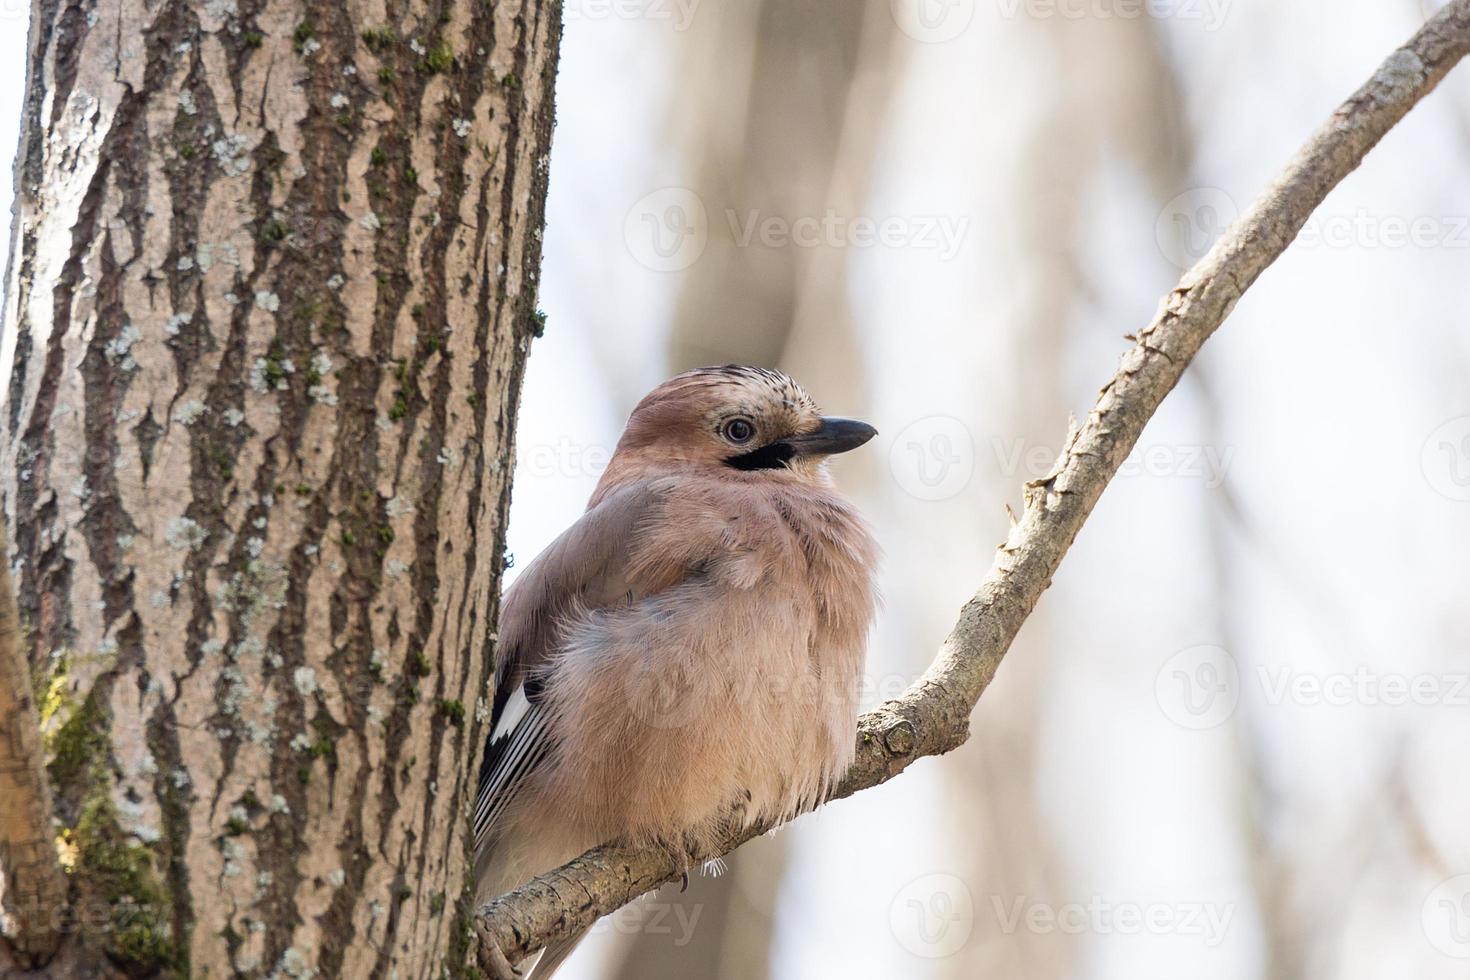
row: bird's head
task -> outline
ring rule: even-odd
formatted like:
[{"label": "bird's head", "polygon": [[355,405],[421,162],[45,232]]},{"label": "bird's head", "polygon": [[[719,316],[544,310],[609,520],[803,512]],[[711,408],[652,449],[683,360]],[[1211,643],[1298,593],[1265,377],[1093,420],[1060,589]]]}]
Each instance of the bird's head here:
[{"label": "bird's head", "polygon": [[694,370],[674,377],[655,388],[634,409],[601,484],[605,487],[628,480],[681,472],[700,471],[712,474],[744,474],[740,479],[775,479],[826,482],[823,463],[828,456],[852,450],[868,442],[877,432],[871,425],[855,420],[823,416],[807,392],[786,374],[762,368],[731,365]]}]

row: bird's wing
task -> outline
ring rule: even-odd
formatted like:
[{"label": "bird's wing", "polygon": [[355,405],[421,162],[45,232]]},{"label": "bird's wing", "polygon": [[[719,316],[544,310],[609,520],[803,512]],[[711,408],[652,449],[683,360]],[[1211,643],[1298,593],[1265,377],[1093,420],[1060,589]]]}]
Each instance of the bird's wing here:
[{"label": "bird's wing", "polygon": [[638,559],[633,544],[642,530],[661,517],[671,485],[665,480],[634,483],[611,493],[579,519],[527,567],[503,597],[496,653],[493,723],[481,767],[474,818],[475,843],[479,849],[525,779],[544,758],[550,746],[547,712],[539,706],[540,682],[537,672],[555,653],[558,631],[567,616],[637,600],[672,586],[684,576],[687,563],[676,551],[665,550],[661,557]]}]

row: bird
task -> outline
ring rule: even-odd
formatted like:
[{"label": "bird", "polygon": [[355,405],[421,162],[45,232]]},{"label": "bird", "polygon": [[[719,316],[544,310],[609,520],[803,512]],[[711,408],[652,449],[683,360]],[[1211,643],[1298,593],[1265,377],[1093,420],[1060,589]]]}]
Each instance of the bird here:
[{"label": "bird", "polygon": [[[582,515],[523,570],[502,595],[493,668],[492,725],[482,758],[473,817],[475,893],[485,903],[607,841],[661,847],[686,859],[710,853],[731,830],[789,819],[824,802],[855,755],[858,698],[868,636],[879,601],[875,581],[880,551],[863,516],[834,486],[827,458],[865,445],[878,431],[864,421],[824,416],[804,389],[782,371],[727,364],[681,373],[656,387],[636,405]],[[572,952],[581,935],[548,946],[530,976],[543,980]]]}]

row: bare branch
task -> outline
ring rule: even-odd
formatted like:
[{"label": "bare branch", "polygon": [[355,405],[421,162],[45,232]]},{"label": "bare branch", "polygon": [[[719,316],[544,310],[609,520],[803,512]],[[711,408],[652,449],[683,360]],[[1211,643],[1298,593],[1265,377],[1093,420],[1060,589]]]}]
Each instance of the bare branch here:
[{"label": "bare branch", "polygon": [[52,839],[50,786],[47,778],[38,717],[26,661],[19,640],[19,625],[10,579],[3,528],[0,528],[0,801],[0,873],[5,877],[0,889],[0,908],[5,934],[17,959],[43,965],[59,947],[68,887]]},{"label": "bare branch", "polygon": [[[1337,109],[1276,180],[1165,298],[1154,321],[1141,331],[1080,429],[1074,426],[1050,475],[1025,487],[1025,509],[932,665],[909,691],[859,719],[857,758],[834,797],[840,798],[887,781],[918,758],[950,751],[967,740],[969,715],[1099,497],[1197,351],[1259,275],[1288,247],[1312,212],[1365,155],[1470,49],[1470,0],[1453,0],[1379,67],[1370,80]],[[591,925],[596,919],[677,876],[681,870],[667,852],[604,845],[477,911],[482,961],[488,966],[493,945],[514,961]],[[723,853],[770,828],[760,825],[731,837]]]}]

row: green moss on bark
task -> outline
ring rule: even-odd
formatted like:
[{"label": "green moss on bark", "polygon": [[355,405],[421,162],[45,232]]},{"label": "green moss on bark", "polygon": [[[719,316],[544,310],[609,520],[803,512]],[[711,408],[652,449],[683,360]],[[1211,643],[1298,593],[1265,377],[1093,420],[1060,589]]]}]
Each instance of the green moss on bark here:
[{"label": "green moss on bark", "polygon": [[45,739],[50,759],[48,770],[63,816],[75,814],[75,824],[60,831],[58,842],[79,909],[96,908],[99,914],[86,916],[106,957],[127,975],[139,977],[181,977],[187,975],[186,959],[174,936],[169,892],[153,850],[122,829],[112,797],[113,779],[107,715],[102,706],[106,684],[95,684],[80,704],[71,705],[70,684],[65,658],[61,659],[51,678],[41,705],[47,720],[65,714],[65,720]]},{"label": "green moss on bark", "polygon": [[[51,760],[48,769],[53,785],[64,791],[82,777],[89,777],[94,766],[105,754],[108,748],[104,716],[97,703],[95,690],[73,710],[62,725],[46,741]],[[66,702],[66,676],[64,670],[56,673],[43,704],[43,724],[63,709]]]},{"label": "green moss on bark", "polygon": [[183,976],[186,972],[172,930],[169,895],[150,848],[134,842],[120,827],[110,794],[110,780],[104,779],[84,805],[78,825],[69,833],[77,854],[75,872],[110,912],[103,946],[108,957],[133,976]]}]

